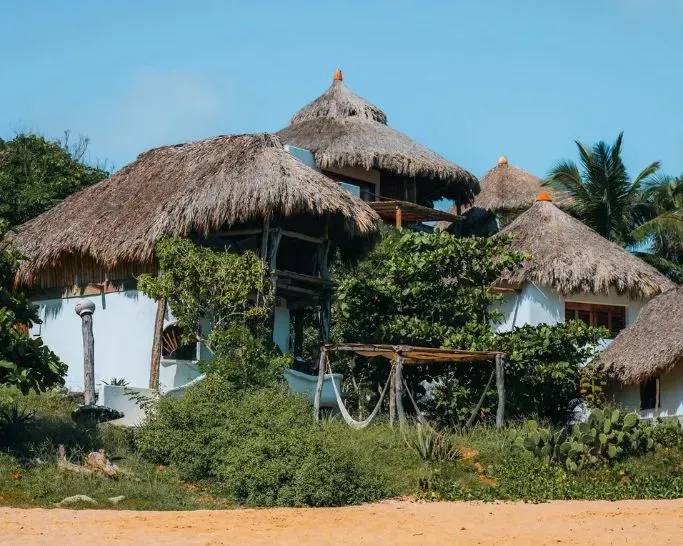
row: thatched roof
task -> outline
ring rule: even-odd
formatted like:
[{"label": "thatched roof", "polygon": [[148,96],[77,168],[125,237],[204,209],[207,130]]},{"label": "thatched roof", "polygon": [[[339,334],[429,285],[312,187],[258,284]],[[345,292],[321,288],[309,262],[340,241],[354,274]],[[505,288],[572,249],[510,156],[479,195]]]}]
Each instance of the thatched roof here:
[{"label": "thatched roof", "polygon": [[[539,193],[543,190],[542,186],[543,182],[540,178],[525,170],[510,164],[505,156],[501,156],[496,166],[488,171],[480,180],[481,192],[475,197],[474,206],[491,211],[511,211],[529,208],[533,205]],[[569,199],[568,195],[552,189],[546,189],[557,206],[563,207]]]},{"label": "thatched roof", "polygon": [[561,294],[583,293],[606,294],[615,292],[619,294],[628,293],[631,297],[646,299],[661,293],[676,285],[652,267],[614,243],[607,240],[578,220],[561,210],[552,203],[547,193],[542,192],[537,201],[497,235],[513,234],[512,250],[530,253],[533,258],[521,268],[505,274],[502,281],[518,287],[526,281],[551,286]]},{"label": "thatched roof", "polygon": [[350,91],[342,81],[341,71],[338,70],[331,86],[319,97],[304,107],[293,117],[289,126],[277,132],[284,143],[307,149],[312,152],[319,167],[323,169],[331,168],[358,167],[368,170],[373,168],[403,176],[415,178],[423,195],[429,195],[432,201],[443,197],[469,204],[479,188],[477,180],[473,175],[387,125],[387,117],[380,109]]},{"label": "thatched roof", "polygon": [[136,160],[107,179],[72,196],[52,209],[23,225],[11,240],[12,244],[27,257],[17,276],[18,284],[31,285],[39,272],[89,260],[101,269],[115,268],[122,264],[140,264],[153,262],[155,244],[162,236],[175,235],[205,234],[252,220],[262,222],[265,217],[288,217],[301,214],[330,218],[330,236],[334,244],[358,245],[361,239],[376,234],[378,217],[369,206],[342,189],[332,180],[305,165],[285,150],[277,136],[268,134],[255,134],[218,137],[179,145],[156,148],[142,154]]},{"label": "thatched roof", "polygon": [[[566,193],[550,188],[542,188],[543,182],[540,178],[525,170],[510,164],[505,156],[501,156],[496,166],[485,173],[480,179],[481,190],[470,206],[461,207],[460,212],[463,213],[474,207],[493,212],[511,212],[525,210],[532,206],[538,194],[545,189],[550,195],[556,205],[563,208],[570,204],[571,199]],[[437,224],[438,229],[447,230],[451,224],[447,222]],[[458,213],[456,205],[448,211],[454,214]]]},{"label": "thatched roof", "polygon": [[683,364],[683,287],[678,287],[654,298],[640,312],[635,322],[622,331],[599,356],[600,366],[605,369],[610,377],[627,384],[639,383],[650,377],[670,371],[673,367]]}]

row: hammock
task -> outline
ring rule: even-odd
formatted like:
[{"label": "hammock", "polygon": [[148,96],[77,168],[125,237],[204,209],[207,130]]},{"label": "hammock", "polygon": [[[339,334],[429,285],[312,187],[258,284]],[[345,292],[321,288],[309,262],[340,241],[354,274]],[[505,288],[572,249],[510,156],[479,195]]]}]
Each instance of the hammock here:
[{"label": "hammock", "polygon": [[[375,417],[379,411],[388,386],[390,385],[394,371],[393,365],[388,378],[382,390],[378,401],[375,407],[367,418],[361,422],[354,419],[347,410],[338,390],[335,381],[332,381],[333,388],[338,405],[343,418],[349,426],[355,429],[363,429],[367,427]],[[327,368],[331,374],[332,373],[332,369],[328,359],[326,361]]]}]

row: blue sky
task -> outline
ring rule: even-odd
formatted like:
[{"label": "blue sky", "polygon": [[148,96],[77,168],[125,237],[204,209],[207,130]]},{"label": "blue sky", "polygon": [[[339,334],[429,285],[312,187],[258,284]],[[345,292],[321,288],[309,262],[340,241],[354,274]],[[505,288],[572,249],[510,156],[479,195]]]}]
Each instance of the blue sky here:
[{"label": "blue sky", "polygon": [[286,1],[134,1],[98,2],[79,0],[18,2],[0,0],[0,136],[11,137],[16,131],[33,130],[54,138],[66,130],[91,137],[91,160],[107,160],[118,169],[150,147],[228,133],[275,131],[287,124],[291,114],[329,86],[334,69],[341,66],[347,86],[385,110],[391,125],[479,176],[494,165],[499,155],[543,177],[558,159],[576,157],[573,139],[591,143],[601,139],[612,141],[621,129],[625,131],[625,158],[632,175],[653,160],[662,160],[664,173],[683,173],[683,0],[575,0],[570,2],[518,0],[320,2]]}]

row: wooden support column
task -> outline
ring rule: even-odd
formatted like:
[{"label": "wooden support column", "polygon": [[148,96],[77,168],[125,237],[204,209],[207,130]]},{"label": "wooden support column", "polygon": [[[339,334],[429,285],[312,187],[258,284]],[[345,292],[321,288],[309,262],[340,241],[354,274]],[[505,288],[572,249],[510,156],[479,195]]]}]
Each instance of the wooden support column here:
[{"label": "wooden support column", "polygon": [[654,417],[656,420],[659,416],[660,400],[660,376],[655,377],[655,400]]},{"label": "wooden support column", "polygon": [[162,343],[163,329],[166,307],[167,303],[165,298],[161,297],[157,302],[157,305],[153,336],[153,341],[150,365],[149,389],[159,389],[160,362],[162,354]]},{"label": "wooden support column", "polygon": [[402,227],[402,210],[400,206],[396,206],[395,215],[395,226],[397,229]]},{"label": "wooden support column", "polygon": [[395,375],[395,368],[391,374],[390,372],[389,380],[389,387],[388,385],[389,393],[389,418],[390,426],[393,427],[393,425],[396,413],[396,400]]},{"label": "wooden support column", "polygon": [[268,251],[269,233],[270,221],[269,216],[266,216],[264,223],[261,242],[261,249],[260,256],[262,260],[267,261],[269,260]]},{"label": "wooden support column", "polygon": [[85,405],[94,405],[96,401],[95,394],[94,361],[94,354],[93,315],[95,308],[95,304],[90,300],[83,300],[75,305],[75,312],[80,316],[82,323],[83,351],[84,357],[84,401]]},{"label": "wooden support column", "polygon": [[496,382],[498,397],[498,405],[496,415],[496,427],[501,429],[504,423],[505,403],[504,371],[504,366],[503,357],[501,354],[497,354],[495,358]]},{"label": "wooden support column", "polygon": [[324,381],[324,377],[326,369],[328,356],[326,349],[322,346],[318,366],[318,377],[314,399],[314,420],[319,422],[320,416],[320,407],[321,397]]},{"label": "wooden support column", "polygon": [[403,361],[404,360],[403,356],[399,353],[396,358],[396,367],[394,371],[395,399],[396,410],[400,427],[403,428],[406,423],[406,418],[402,400],[403,392],[403,379],[402,375]]}]

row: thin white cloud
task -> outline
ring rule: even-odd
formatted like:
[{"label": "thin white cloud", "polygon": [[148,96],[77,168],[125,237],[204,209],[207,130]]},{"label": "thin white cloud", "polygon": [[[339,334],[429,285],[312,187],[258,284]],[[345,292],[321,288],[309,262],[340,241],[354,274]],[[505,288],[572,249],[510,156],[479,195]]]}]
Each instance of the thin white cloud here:
[{"label": "thin white cloud", "polygon": [[127,162],[132,160],[140,153],[154,147],[207,137],[213,134],[212,130],[217,124],[217,119],[225,117],[225,100],[207,77],[199,73],[144,71],[135,77],[129,89],[113,104],[97,137],[98,148],[109,150],[111,154]]}]

